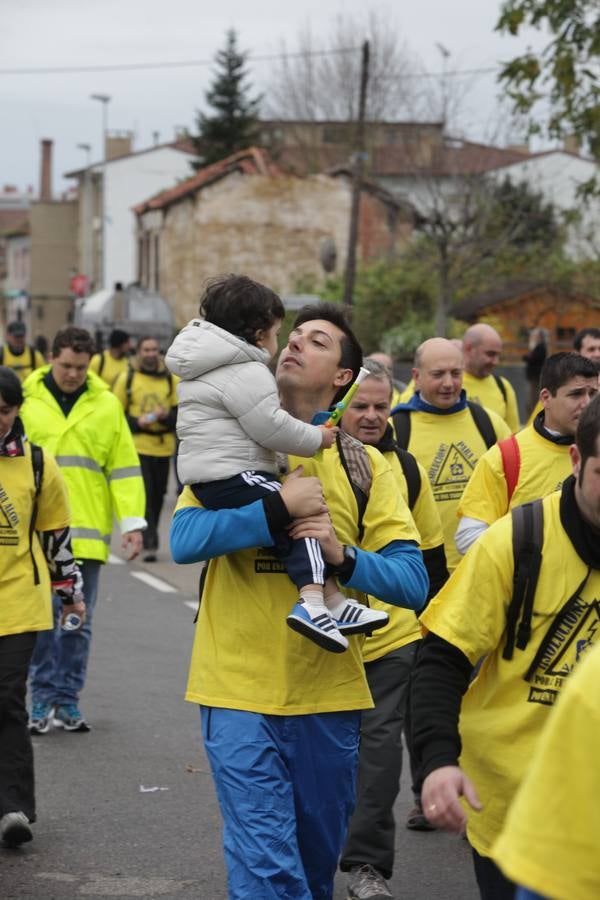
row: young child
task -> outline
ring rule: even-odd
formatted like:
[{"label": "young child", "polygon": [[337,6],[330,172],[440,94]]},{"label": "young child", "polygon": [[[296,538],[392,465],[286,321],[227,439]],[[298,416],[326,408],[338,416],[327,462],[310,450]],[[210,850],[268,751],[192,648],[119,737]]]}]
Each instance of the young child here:
[{"label": "young child", "polygon": [[[337,430],[303,423],[280,408],[275,379],[266,365],[277,352],[277,338],[285,311],[280,298],[272,290],[246,277],[233,275],[210,282],[202,298],[199,312],[204,319],[193,319],[176,337],[164,358],[168,368],[182,379],[176,387],[179,399],[177,433],[180,442],[177,472],[182,483],[190,485],[197,499],[208,509],[239,508],[282,488],[277,478],[276,451],[307,457],[332,445]],[[388,623],[388,614],[362,606],[342,596],[333,578],[326,578],[326,567],[318,540],[311,538],[292,540],[284,530],[275,536],[275,554],[284,562],[289,576],[301,595],[286,619],[289,626],[327,650],[341,653],[349,646],[343,632],[371,631]],[[349,604],[360,609],[361,615],[347,616]],[[343,617],[354,622],[350,627],[335,621]]]}]

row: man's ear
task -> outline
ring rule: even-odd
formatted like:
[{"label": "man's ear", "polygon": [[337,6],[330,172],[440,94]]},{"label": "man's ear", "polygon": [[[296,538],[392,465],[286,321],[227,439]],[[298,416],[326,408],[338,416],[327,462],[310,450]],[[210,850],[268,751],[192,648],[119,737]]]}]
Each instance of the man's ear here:
[{"label": "man's ear", "polygon": [[544,408],[546,408],[549,400],[552,396],[550,392],[547,388],[541,388],[539,395],[539,400]]},{"label": "man's ear", "polygon": [[415,368],[411,368],[411,376],[415,385],[418,385],[419,381],[419,369]]},{"label": "man's ear", "polygon": [[336,373],[334,380],[333,385],[338,388],[342,387],[348,384],[353,381],[353,373],[352,369],[344,368],[339,368]]}]

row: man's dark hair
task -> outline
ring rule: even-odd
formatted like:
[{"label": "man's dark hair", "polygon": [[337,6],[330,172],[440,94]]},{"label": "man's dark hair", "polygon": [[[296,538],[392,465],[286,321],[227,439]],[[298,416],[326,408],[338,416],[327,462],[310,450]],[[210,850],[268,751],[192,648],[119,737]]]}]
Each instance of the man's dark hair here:
[{"label": "man's dark hair", "polygon": [[589,379],[598,378],[596,365],[590,360],[573,351],[562,351],[553,354],[546,359],[543,365],[540,376],[540,389],[544,388],[548,390],[552,396],[556,396],[557,390],[575,377],[581,377]]},{"label": "man's dark hair", "polygon": [[575,441],[581,456],[581,465],[578,480],[581,486],[584,466],[587,460],[598,455],[598,438],[600,435],[600,395],[596,395],[584,409],[579,418],[576,430]]},{"label": "man's dark hair", "polygon": [[157,337],[153,335],[148,334],[144,334],[137,339],[136,349],[138,352],[144,342],[151,340],[155,342],[159,345],[160,350],[160,343]]},{"label": "man's dark hair", "polygon": [[600,339],[600,328],[594,327],[587,327],[578,332],[574,339],[573,346],[577,352],[581,352],[581,350],[585,337],[590,336],[596,339]]},{"label": "man's dark hair", "polygon": [[58,357],[63,349],[70,349],[76,353],[86,353],[92,356],[95,351],[95,344],[90,333],[86,330],[75,326],[69,325],[59,330],[55,336],[52,345],[52,355],[54,358]]},{"label": "man's dark hair", "polygon": [[[343,311],[343,307],[338,304],[327,302],[307,305],[300,309],[293,324],[293,329],[311,320],[321,319],[330,322],[343,332],[343,336],[340,341],[341,349],[341,354],[339,362],[340,367],[352,369],[353,375],[352,381],[356,380],[363,360],[362,348],[351,327]],[[345,395],[351,383],[340,388],[334,398],[333,403],[337,403]]]},{"label": "man's dark hair", "polygon": [[21,382],[15,372],[10,368],[6,366],[0,366],[0,394],[4,402],[8,406],[21,406],[24,398]]},{"label": "man's dark hair", "polygon": [[125,343],[129,340],[130,336],[127,332],[121,329],[113,329],[109,336],[109,346],[114,349],[119,347]]},{"label": "man's dark hair", "polygon": [[256,346],[257,331],[265,331],[272,327],[275,322],[284,318],[285,310],[280,297],[271,289],[245,276],[232,274],[214,279],[207,283],[200,304],[200,313],[205,320]]}]

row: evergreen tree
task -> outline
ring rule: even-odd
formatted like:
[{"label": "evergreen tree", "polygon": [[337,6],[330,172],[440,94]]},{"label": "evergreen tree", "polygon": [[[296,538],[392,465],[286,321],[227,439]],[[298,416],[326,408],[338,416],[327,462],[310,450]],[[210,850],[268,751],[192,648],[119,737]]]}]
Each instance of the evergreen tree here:
[{"label": "evergreen tree", "polygon": [[198,114],[197,119],[199,134],[193,141],[201,160],[196,160],[192,164],[195,169],[219,160],[256,142],[258,134],[258,110],[262,97],[249,98],[250,86],[246,83],[247,73],[245,68],[246,54],[238,51],[236,32],[232,29],[227,32],[226,47],[217,53],[215,59],[218,68],[211,87],[206,93],[206,102],[215,111],[213,115]]}]

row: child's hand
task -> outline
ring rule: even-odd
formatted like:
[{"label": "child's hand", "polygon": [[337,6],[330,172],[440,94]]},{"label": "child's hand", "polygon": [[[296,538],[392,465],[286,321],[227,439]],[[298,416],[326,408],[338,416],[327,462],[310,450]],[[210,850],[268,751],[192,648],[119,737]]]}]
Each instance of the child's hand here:
[{"label": "child's hand", "polygon": [[336,437],[339,430],[336,426],[326,427],[323,425],[319,427],[322,433],[322,438],[321,449],[327,449],[331,447],[334,442]]}]

